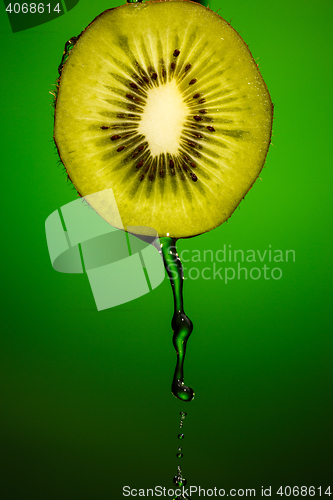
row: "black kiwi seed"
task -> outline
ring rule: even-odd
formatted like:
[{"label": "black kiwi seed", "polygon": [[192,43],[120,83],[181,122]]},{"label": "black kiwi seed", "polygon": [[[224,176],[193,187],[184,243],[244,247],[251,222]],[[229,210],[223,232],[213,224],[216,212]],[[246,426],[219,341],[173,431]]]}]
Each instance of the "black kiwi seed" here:
[{"label": "black kiwi seed", "polygon": [[158,73],[153,72],[155,73],[152,73],[151,77],[152,75],[152,79],[156,80],[158,75],[156,74]]},{"label": "black kiwi seed", "polygon": [[215,132],[215,131],[214,127],[210,126],[207,126],[207,129],[210,131]]},{"label": "black kiwi seed", "polygon": [[200,116],[196,115],[192,118],[194,118],[194,120],[199,121],[203,120],[202,119]]},{"label": "black kiwi seed", "polygon": [[175,64],[173,61],[171,64],[171,69],[174,70],[176,65]]},{"label": "black kiwi seed", "polygon": [[184,71],[185,73],[191,68],[191,64],[187,64],[185,67]]},{"label": "black kiwi seed", "polygon": [[195,99],[199,97],[200,97],[200,93],[198,93],[194,95],[193,98]]},{"label": "black kiwi seed", "polygon": [[194,162],[190,162],[190,164],[192,168],[196,168],[196,164]]},{"label": "black kiwi seed", "polygon": [[190,175],[193,181],[196,182],[197,181],[197,177],[196,174],[192,173],[190,173]]},{"label": "black kiwi seed", "polygon": [[120,124],[114,124],[116,125],[112,125],[110,128],[114,129],[118,129],[121,128],[122,130],[123,126]]},{"label": "black kiwi seed", "polygon": [[195,79],[192,79],[189,83],[189,85],[192,85],[196,83],[197,81],[197,79],[193,78]]},{"label": "black kiwi seed", "polygon": [[198,111],[200,112],[198,113],[205,114],[207,113],[207,110],[203,109]]},{"label": "black kiwi seed", "polygon": [[200,105],[201,104],[206,102],[206,99],[202,98],[204,99],[199,100]]},{"label": "black kiwi seed", "polygon": [[130,82],[129,85],[134,89],[138,89],[138,87],[134,82]]},{"label": "black kiwi seed", "polygon": [[144,175],[143,173],[140,177],[140,181],[142,181],[144,179]]},{"label": "black kiwi seed", "polygon": [[149,79],[145,76],[143,75],[142,77],[145,82],[145,83],[149,84]]},{"label": "black kiwi seed", "polygon": [[106,130],[110,128],[107,126],[102,126],[100,127],[102,130]]},{"label": "black kiwi seed", "polygon": [[169,165],[172,170],[174,167],[174,161],[171,159],[170,158]]},{"label": "black kiwi seed", "polygon": [[181,52],[177,49],[173,52],[173,56],[176,57],[178,57],[180,53]]},{"label": "black kiwi seed", "polygon": [[144,162],[142,159],[136,166],[137,169],[141,168],[143,166]]},{"label": "black kiwi seed", "polygon": [[125,148],[125,146],[119,146],[121,147],[117,148],[117,152],[120,152],[124,150]]},{"label": "black kiwi seed", "polygon": [[119,135],[114,135],[112,136],[111,137],[112,142],[113,141],[121,139],[121,136]]}]

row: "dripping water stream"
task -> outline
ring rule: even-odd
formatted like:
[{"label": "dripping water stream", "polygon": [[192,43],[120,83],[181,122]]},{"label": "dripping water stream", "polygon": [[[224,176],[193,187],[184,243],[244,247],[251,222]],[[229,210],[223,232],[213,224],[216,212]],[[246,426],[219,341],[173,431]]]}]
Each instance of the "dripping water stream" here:
[{"label": "dripping water stream", "polygon": [[[193,389],[184,384],[184,365],[187,341],[192,332],[193,328],[192,322],[184,312],[183,299],[183,270],[180,258],[177,253],[176,244],[176,239],[166,237],[162,237],[157,248],[162,257],[171,284],[174,300],[174,312],[171,324],[173,332],[173,343],[177,356],[176,367],[174,373],[171,390],[174,396],[183,401],[191,401],[194,397],[194,393]],[[188,481],[183,476],[181,466],[178,465],[176,474],[173,479],[174,485],[183,492],[173,500],[191,500],[185,493],[184,489]],[[180,432],[178,435],[178,440],[183,440],[184,436],[182,429],[186,413],[180,412],[181,419],[180,424]],[[183,451],[182,446],[179,446],[176,455],[177,459],[181,460],[183,456]]]},{"label": "dripping water stream", "polygon": [[172,392],[175,396],[183,401],[191,401],[194,397],[194,391],[189,387],[184,384],[184,364],[187,341],[193,329],[192,321],[186,315],[183,306],[183,270],[181,262],[176,249],[176,239],[164,237],[160,239],[160,247],[158,249],[162,256],[165,268],[169,277],[173,293],[174,301],[174,312],[171,325],[173,330],[173,344],[177,354],[177,359],[176,366],[172,383]]}]

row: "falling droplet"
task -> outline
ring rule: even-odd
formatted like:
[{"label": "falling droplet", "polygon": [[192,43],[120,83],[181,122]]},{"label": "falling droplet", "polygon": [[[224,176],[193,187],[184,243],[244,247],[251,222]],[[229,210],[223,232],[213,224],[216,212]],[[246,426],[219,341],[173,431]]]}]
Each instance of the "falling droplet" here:
[{"label": "falling droplet", "polygon": [[183,456],[183,454],[182,453],[178,453],[176,454],[177,458],[182,458]]},{"label": "falling droplet", "polygon": [[179,434],[178,437],[178,439],[184,439],[184,434]]},{"label": "falling droplet", "polygon": [[175,475],[173,479],[173,483],[179,486],[185,486],[187,484],[187,480],[180,475]]},{"label": "falling droplet", "polygon": [[183,308],[183,296],[182,292],[183,286],[183,270],[181,262],[176,250],[176,239],[164,237],[160,239],[160,247],[158,249],[162,256],[167,273],[170,280],[174,298],[174,313],[171,326],[174,333],[173,338],[173,344],[177,354],[177,361],[171,388],[173,394],[178,398],[184,401],[191,401],[194,397],[194,390],[184,384],[184,364],[187,341],[193,329],[193,325],[191,321],[186,315]]}]

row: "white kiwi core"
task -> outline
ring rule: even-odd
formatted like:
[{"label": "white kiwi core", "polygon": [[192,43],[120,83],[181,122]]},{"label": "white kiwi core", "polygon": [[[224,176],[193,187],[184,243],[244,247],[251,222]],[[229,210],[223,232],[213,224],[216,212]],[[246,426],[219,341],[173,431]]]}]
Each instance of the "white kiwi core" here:
[{"label": "white kiwi core", "polygon": [[148,143],[151,154],[154,157],[164,153],[177,154],[180,144],[181,134],[190,111],[189,107],[185,103],[175,80],[173,80],[161,86],[152,88],[148,90],[146,103],[141,120],[138,127],[138,132],[144,135]]}]

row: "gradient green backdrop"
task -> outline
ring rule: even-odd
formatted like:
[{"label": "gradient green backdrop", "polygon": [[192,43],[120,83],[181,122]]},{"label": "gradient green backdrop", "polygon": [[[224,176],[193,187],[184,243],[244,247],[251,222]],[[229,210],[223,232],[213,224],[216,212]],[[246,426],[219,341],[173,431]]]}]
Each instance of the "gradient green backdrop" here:
[{"label": "gradient green backdrop", "polygon": [[61,274],[52,270],[46,244],[44,222],[51,212],[76,198],[58,164],[52,138],[53,116],[50,91],[55,80],[65,41],[77,34],[101,11],[117,4],[112,0],[82,1],[67,14],[47,24],[13,34],[3,7],[1,13],[1,114],[2,304],[3,314],[1,333],[0,495],[1,499],[122,499],[122,486],[145,488],[157,485],[171,487],[177,463],[179,411],[186,410],[183,471],[190,484],[208,488],[256,488],[258,497],[262,486],[312,486],[326,488],[332,481],[332,257],[332,59],[332,4],[329,0],[231,1],[213,0],[210,6],[239,30],[259,64],[275,105],[273,141],[262,176],[228,223],[207,234],[179,242],[179,249],[218,251],[225,243],[235,249],[295,249],[296,262],[282,263],[283,277],[279,280],[233,280],[226,285],[222,280],[186,280],[185,285],[185,310],[195,324],[186,359],[186,382],[194,388],[197,396],[192,403],[182,403],[169,393],[176,356],[171,342],[172,296],[167,279],[151,293],[121,306],[98,313],[85,275]]}]

